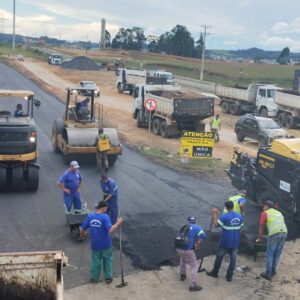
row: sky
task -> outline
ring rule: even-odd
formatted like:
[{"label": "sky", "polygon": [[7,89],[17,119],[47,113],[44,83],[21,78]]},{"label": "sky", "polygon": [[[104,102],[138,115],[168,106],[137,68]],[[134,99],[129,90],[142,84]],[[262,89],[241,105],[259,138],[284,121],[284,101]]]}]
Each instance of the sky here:
[{"label": "sky", "polygon": [[[163,0],[58,0],[16,0],[16,34],[37,37],[45,35],[71,41],[82,40],[90,40],[97,43],[100,38],[101,19],[105,17],[107,29],[113,38],[121,27],[128,28],[135,26],[142,27],[146,36],[153,35],[158,36],[165,32],[170,30],[178,24],[185,25],[196,41],[199,37],[200,33],[204,31],[204,25],[209,26],[207,30],[206,45],[207,49],[216,49],[235,50],[256,47],[261,49],[281,51],[285,47],[289,47],[292,52],[300,52],[300,0]],[[0,0],[0,32],[12,33],[13,5],[13,0]]]}]

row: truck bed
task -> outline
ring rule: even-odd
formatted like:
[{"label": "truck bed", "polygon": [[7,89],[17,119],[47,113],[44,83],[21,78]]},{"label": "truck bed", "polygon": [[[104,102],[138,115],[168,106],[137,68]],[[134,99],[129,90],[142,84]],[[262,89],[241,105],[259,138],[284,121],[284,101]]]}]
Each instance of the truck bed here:
[{"label": "truck bed", "polygon": [[277,105],[294,109],[300,110],[300,94],[288,92],[286,90],[285,92],[281,91],[276,91],[275,97],[274,101]]}]

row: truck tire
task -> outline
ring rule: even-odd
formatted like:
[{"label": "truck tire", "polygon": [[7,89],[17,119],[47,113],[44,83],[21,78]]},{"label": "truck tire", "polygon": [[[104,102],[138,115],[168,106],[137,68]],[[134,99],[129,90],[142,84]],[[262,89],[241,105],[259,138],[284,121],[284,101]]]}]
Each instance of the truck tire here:
[{"label": "truck tire", "polygon": [[39,168],[33,167],[29,167],[28,172],[27,189],[34,192],[38,190],[39,182]]},{"label": "truck tire", "polygon": [[261,108],[259,112],[259,114],[263,117],[268,117],[268,110],[265,108]]},{"label": "truck tire", "polygon": [[161,136],[164,138],[169,138],[168,126],[166,121],[162,121],[161,123],[160,130]]},{"label": "truck tire", "polygon": [[239,106],[235,103],[231,103],[229,107],[229,110],[230,114],[234,115],[238,115],[239,113]]},{"label": "truck tire", "polygon": [[4,190],[6,187],[7,178],[6,169],[4,168],[0,168],[0,190]]},{"label": "truck tire", "polygon": [[60,151],[59,147],[58,146],[58,134],[62,134],[64,127],[64,121],[61,119],[57,119],[56,121],[55,119],[52,128],[52,136],[51,138],[53,151],[56,153],[59,153]]},{"label": "truck tire", "polygon": [[289,115],[286,116],[285,122],[285,126],[290,129],[296,128],[296,118],[289,114]]},{"label": "truck tire", "polygon": [[17,167],[12,169],[12,178],[11,187],[13,191],[20,191],[25,189],[25,184],[23,168],[21,167]]},{"label": "truck tire", "polygon": [[222,111],[223,113],[228,114],[229,110],[229,106],[230,106],[228,102],[224,101],[224,103],[223,101],[221,105]]},{"label": "truck tire", "polygon": [[118,155],[116,154],[112,154],[114,155],[109,155],[107,156],[108,160],[108,162],[109,168],[113,167],[118,158]]},{"label": "truck tire", "polygon": [[282,112],[278,114],[277,119],[279,123],[281,126],[285,126],[285,114]]},{"label": "truck tire", "polygon": [[242,129],[237,129],[236,134],[237,139],[239,142],[243,142],[245,137]]},{"label": "truck tire", "polygon": [[138,128],[142,128],[142,123],[140,119],[140,112],[138,112],[136,118],[136,124]]},{"label": "truck tire", "polygon": [[119,93],[121,94],[123,91],[120,83],[119,82],[117,86],[118,92]]},{"label": "truck tire", "polygon": [[160,131],[161,123],[160,119],[156,118],[153,122],[152,127],[153,133],[157,135],[160,135]]}]

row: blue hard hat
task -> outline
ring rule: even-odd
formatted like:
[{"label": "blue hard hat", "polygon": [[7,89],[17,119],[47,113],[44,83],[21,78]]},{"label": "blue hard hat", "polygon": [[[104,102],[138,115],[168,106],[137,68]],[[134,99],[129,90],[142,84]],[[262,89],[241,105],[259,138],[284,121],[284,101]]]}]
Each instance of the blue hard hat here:
[{"label": "blue hard hat", "polygon": [[189,216],[187,220],[191,223],[196,223],[196,218],[194,216],[190,216],[190,218]]}]

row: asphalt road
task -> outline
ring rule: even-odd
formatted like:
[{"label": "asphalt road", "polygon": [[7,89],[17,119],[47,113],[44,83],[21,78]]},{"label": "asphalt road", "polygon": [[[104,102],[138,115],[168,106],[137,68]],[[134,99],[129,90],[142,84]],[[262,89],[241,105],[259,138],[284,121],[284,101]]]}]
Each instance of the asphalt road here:
[{"label": "asphalt road", "polygon": [[[125,221],[123,228],[125,254],[125,272],[135,272],[135,267],[147,269],[157,267],[161,262],[168,261],[174,253],[173,242],[175,232],[185,221],[187,216],[194,215],[205,229],[209,229],[211,209],[214,205],[222,209],[224,201],[235,191],[229,184],[218,181],[214,182],[171,170],[148,160],[126,147],[123,154],[109,174],[118,184],[120,199],[120,208]],[[38,127],[40,178],[40,186],[37,193],[11,193],[0,194],[0,234],[1,238],[0,252],[32,251],[45,250],[63,250],[69,258],[69,264],[64,277],[66,289],[88,282],[89,277],[88,273],[90,254],[88,239],[81,244],[71,239],[66,222],[63,207],[62,192],[57,189],[55,184],[57,179],[66,168],[62,161],[61,156],[52,152],[50,137],[52,121],[62,115],[63,105],[56,99],[46,93],[33,83],[15,71],[0,63],[0,88],[7,89],[26,89],[33,90],[42,103],[41,107],[36,111],[35,116]],[[84,183],[81,195],[91,209],[102,196],[99,189],[98,181],[99,175],[96,171],[94,159],[84,160],[78,158]],[[118,274],[119,270],[118,257],[118,249],[114,246],[114,273]],[[258,211],[254,205],[252,222],[256,223],[258,219]]]}]

